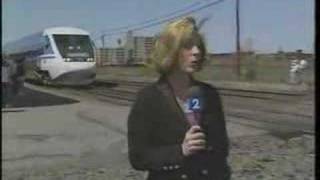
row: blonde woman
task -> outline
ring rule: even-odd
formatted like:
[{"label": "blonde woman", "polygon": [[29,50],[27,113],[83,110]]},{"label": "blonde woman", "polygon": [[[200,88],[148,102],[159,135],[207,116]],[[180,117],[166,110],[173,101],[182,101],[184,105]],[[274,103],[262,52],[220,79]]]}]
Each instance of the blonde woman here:
[{"label": "blonde woman", "polygon": [[[227,158],[229,150],[228,141],[223,110],[220,98],[216,89],[212,86],[196,80],[193,78],[193,74],[201,69],[206,56],[206,48],[203,37],[198,31],[195,20],[191,17],[186,17],[170,23],[165,28],[161,33],[156,41],[152,59],[152,64],[160,74],[160,79],[156,82],[140,91],[136,101],[132,108],[128,118],[128,138],[129,156],[130,162],[135,169],[149,171],[148,180],[176,180],[180,179],[199,180],[203,179],[214,180],[230,179],[230,174],[229,167],[227,163]],[[192,109],[192,105],[197,105],[198,109]],[[193,100],[199,104],[192,104]]]}]

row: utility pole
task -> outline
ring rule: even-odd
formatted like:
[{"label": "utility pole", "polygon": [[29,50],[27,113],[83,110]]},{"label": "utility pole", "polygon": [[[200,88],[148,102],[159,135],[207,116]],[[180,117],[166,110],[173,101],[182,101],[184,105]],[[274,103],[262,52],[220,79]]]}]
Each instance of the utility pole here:
[{"label": "utility pole", "polygon": [[105,35],[101,35],[102,47],[103,49],[105,46]]},{"label": "utility pole", "polygon": [[239,12],[239,2],[240,4],[239,0],[236,0],[236,73],[239,79],[240,79],[240,29]]}]

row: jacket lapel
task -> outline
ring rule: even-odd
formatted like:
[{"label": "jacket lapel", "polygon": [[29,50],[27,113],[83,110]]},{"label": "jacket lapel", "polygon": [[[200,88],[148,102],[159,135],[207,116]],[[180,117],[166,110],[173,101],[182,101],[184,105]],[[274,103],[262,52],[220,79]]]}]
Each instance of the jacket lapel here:
[{"label": "jacket lapel", "polygon": [[165,100],[167,103],[170,109],[177,115],[178,121],[182,122],[187,128],[190,126],[188,122],[187,123],[186,118],[183,111],[176,100],[176,98],[170,86],[166,80],[165,77],[161,77],[158,81],[156,85],[156,86],[161,93],[162,93],[165,98]]}]

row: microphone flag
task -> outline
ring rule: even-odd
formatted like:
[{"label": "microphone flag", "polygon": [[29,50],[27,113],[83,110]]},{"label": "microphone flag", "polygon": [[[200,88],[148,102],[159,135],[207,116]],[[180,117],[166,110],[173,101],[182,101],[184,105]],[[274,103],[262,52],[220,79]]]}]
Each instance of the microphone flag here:
[{"label": "microphone flag", "polygon": [[196,125],[200,125],[201,116],[201,112],[203,108],[203,104],[202,95],[199,87],[193,86],[195,87],[191,87],[187,95],[187,100],[185,101],[184,108],[186,118],[190,124],[191,126]]}]

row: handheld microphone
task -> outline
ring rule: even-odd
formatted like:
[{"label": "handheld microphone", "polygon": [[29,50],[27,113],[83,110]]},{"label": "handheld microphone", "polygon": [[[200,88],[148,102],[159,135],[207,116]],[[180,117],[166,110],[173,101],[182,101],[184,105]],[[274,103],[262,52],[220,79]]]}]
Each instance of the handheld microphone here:
[{"label": "handheld microphone", "polygon": [[190,88],[187,93],[187,99],[185,103],[185,114],[187,119],[191,126],[196,125],[200,125],[201,117],[201,112],[202,114],[204,104],[202,92],[199,86],[194,86]]}]

